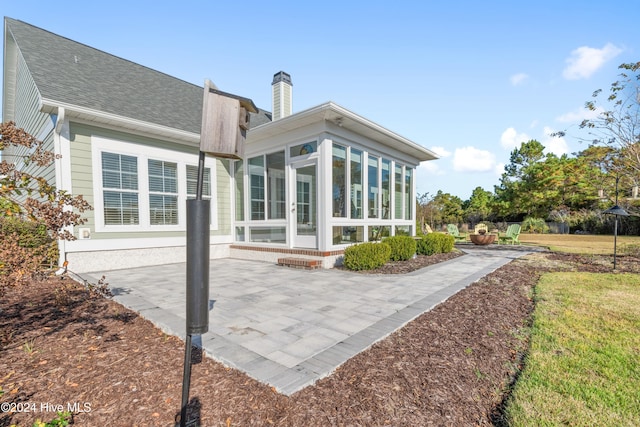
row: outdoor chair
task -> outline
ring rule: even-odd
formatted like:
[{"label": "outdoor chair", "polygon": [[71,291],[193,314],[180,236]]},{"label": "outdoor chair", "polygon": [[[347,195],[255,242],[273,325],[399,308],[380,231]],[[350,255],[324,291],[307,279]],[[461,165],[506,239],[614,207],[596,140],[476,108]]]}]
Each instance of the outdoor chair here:
[{"label": "outdoor chair", "polygon": [[481,234],[481,231],[479,230],[485,230],[482,232],[483,234],[488,232],[488,228],[486,224],[482,223],[475,225],[474,232],[476,234]]},{"label": "outdoor chair", "polygon": [[520,244],[520,242],[518,238],[521,230],[520,224],[511,224],[507,229],[504,235],[499,235],[499,240],[501,243]]},{"label": "outdoor chair", "polygon": [[447,226],[447,230],[448,234],[454,237],[455,241],[465,241],[468,239],[467,238],[466,234],[461,234],[458,229],[457,225],[453,224],[448,224]]}]

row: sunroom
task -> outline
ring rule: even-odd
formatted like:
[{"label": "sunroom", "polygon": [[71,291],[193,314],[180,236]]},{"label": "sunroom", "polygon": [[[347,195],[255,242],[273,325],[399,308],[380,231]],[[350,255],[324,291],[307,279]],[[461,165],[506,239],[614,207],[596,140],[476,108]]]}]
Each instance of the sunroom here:
[{"label": "sunroom", "polygon": [[377,241],[386,236],[415,234],[415,170],[419,163],[438,158],[434,153],[336,104],[329,102],[251,129],[247,138],[244,160],[233,161],[233,217],[234,243],[232,250],[252,251],[261,254],[260,258],[272,259],[283,254],[323,257],[323,266],[332,267],[348,245],[361,242]]}]

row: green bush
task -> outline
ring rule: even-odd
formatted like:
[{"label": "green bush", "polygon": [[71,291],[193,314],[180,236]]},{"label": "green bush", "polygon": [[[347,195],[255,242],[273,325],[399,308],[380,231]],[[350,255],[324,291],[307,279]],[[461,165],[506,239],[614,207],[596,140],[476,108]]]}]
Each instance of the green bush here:
[{"label": "green bush", "polygon": [[549,232],[549,228],[546,224],[545,219],[539,218],[528,217],[524,219],[521,225],[521,231],[527,233],[538,233],[540,234]]},{"label": "green bush", "polygon": [[47,232],[46,225],[44,224],[33,221],[28,221],[13,217],[0,218],[0,232],[6,235],[16,234],[18,237],[18,243],[21,247],[28,248],[38,248],[48,244],[53,240]]},{"label": "green bush", "polygon": [[421,239],[417,241],[417,253],[421,255],[431,255],[441,253],[448,253],[453,251],[455,240],[453,236],[441,233],[431,233],[421,237]]},{"label": "green bush", "polygon": [[14,217],[0,217],[0,240],[4,243],[0,249],[0,286],[3,286],[25,280],[42,271],[43,268],[50,267],[57,265],[59,253],[56,241],[50,237],[44,224],[33,221],[29,221]]},{"label": "green bush", "polygon": [[412,258],[416,253],[416,243],[414,238],[410,236],[400,235],[385,238],[382,243],[387,245],[391,248],[390,256],[390,260],[395,261],[404,261]]},{"label": "green bush", "polygon": [[348,269],[357,271],[374,269],[383,265],[390,259],[391,249],[389,245],[378,243],[367,242],[347,247],[344,254],[343,265]]}]

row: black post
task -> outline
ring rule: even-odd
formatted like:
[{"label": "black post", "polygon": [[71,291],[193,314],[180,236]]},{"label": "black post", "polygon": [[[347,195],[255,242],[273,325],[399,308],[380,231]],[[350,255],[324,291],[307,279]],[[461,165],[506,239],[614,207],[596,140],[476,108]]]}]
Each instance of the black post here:
[{"label": "black post", "polygon": [[183,375],[182,394],[182,398],[180,418],[180,427],[186,427],[187,411],[188,402],[189,398],[189,394],[191,371],[191,351],[192,337],[189,333],[186,337],[185,349],[184,366]]},{"label": "black post", "polygon": [[615,220],[614,231],[614,259],[613,268],[615,271],[616,267],[617,247],[617,239],[618,219],[618,215],[614,215]]},{"label": "black post", "polygon": [[191,371],[192,334],[202,334],[208,332],[209,270],[209,228],[210,200],[202,200],[204,173],[205,153],[200,150],[198,169],[196,193],[196,198],[192,200],[187,200],[187,247],[186,322],[186,334],[180,422],[180,427],[186,427]]}]

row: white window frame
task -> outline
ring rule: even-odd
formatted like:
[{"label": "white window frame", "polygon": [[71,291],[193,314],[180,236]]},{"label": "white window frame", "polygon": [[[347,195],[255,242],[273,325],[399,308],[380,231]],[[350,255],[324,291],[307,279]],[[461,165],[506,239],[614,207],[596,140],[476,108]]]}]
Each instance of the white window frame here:
[{"label": "white window frame", "polygon": [[[94,210],[95,232],[186,231],[186,204],[187,194],[186,165],[198,166],[198,155],[186,153],[101,137],[93,135],[91,139],[92,153],[92,170],[94,194]],[[103,196],[101,152],[127,155],[136,157],[138,166],[139,224],[129,225],[104,225],[104,201]],[[149,202],[148,159],[177,163],[178,183],[178,225],[150,225]],[[208,156],[205,160],[205,167],[210,169],[211,187],[212,193],[216,187],[216,160]],[[217,203],[217,197],[211,197],[211,219],[210,230],[218,230]]]}]

